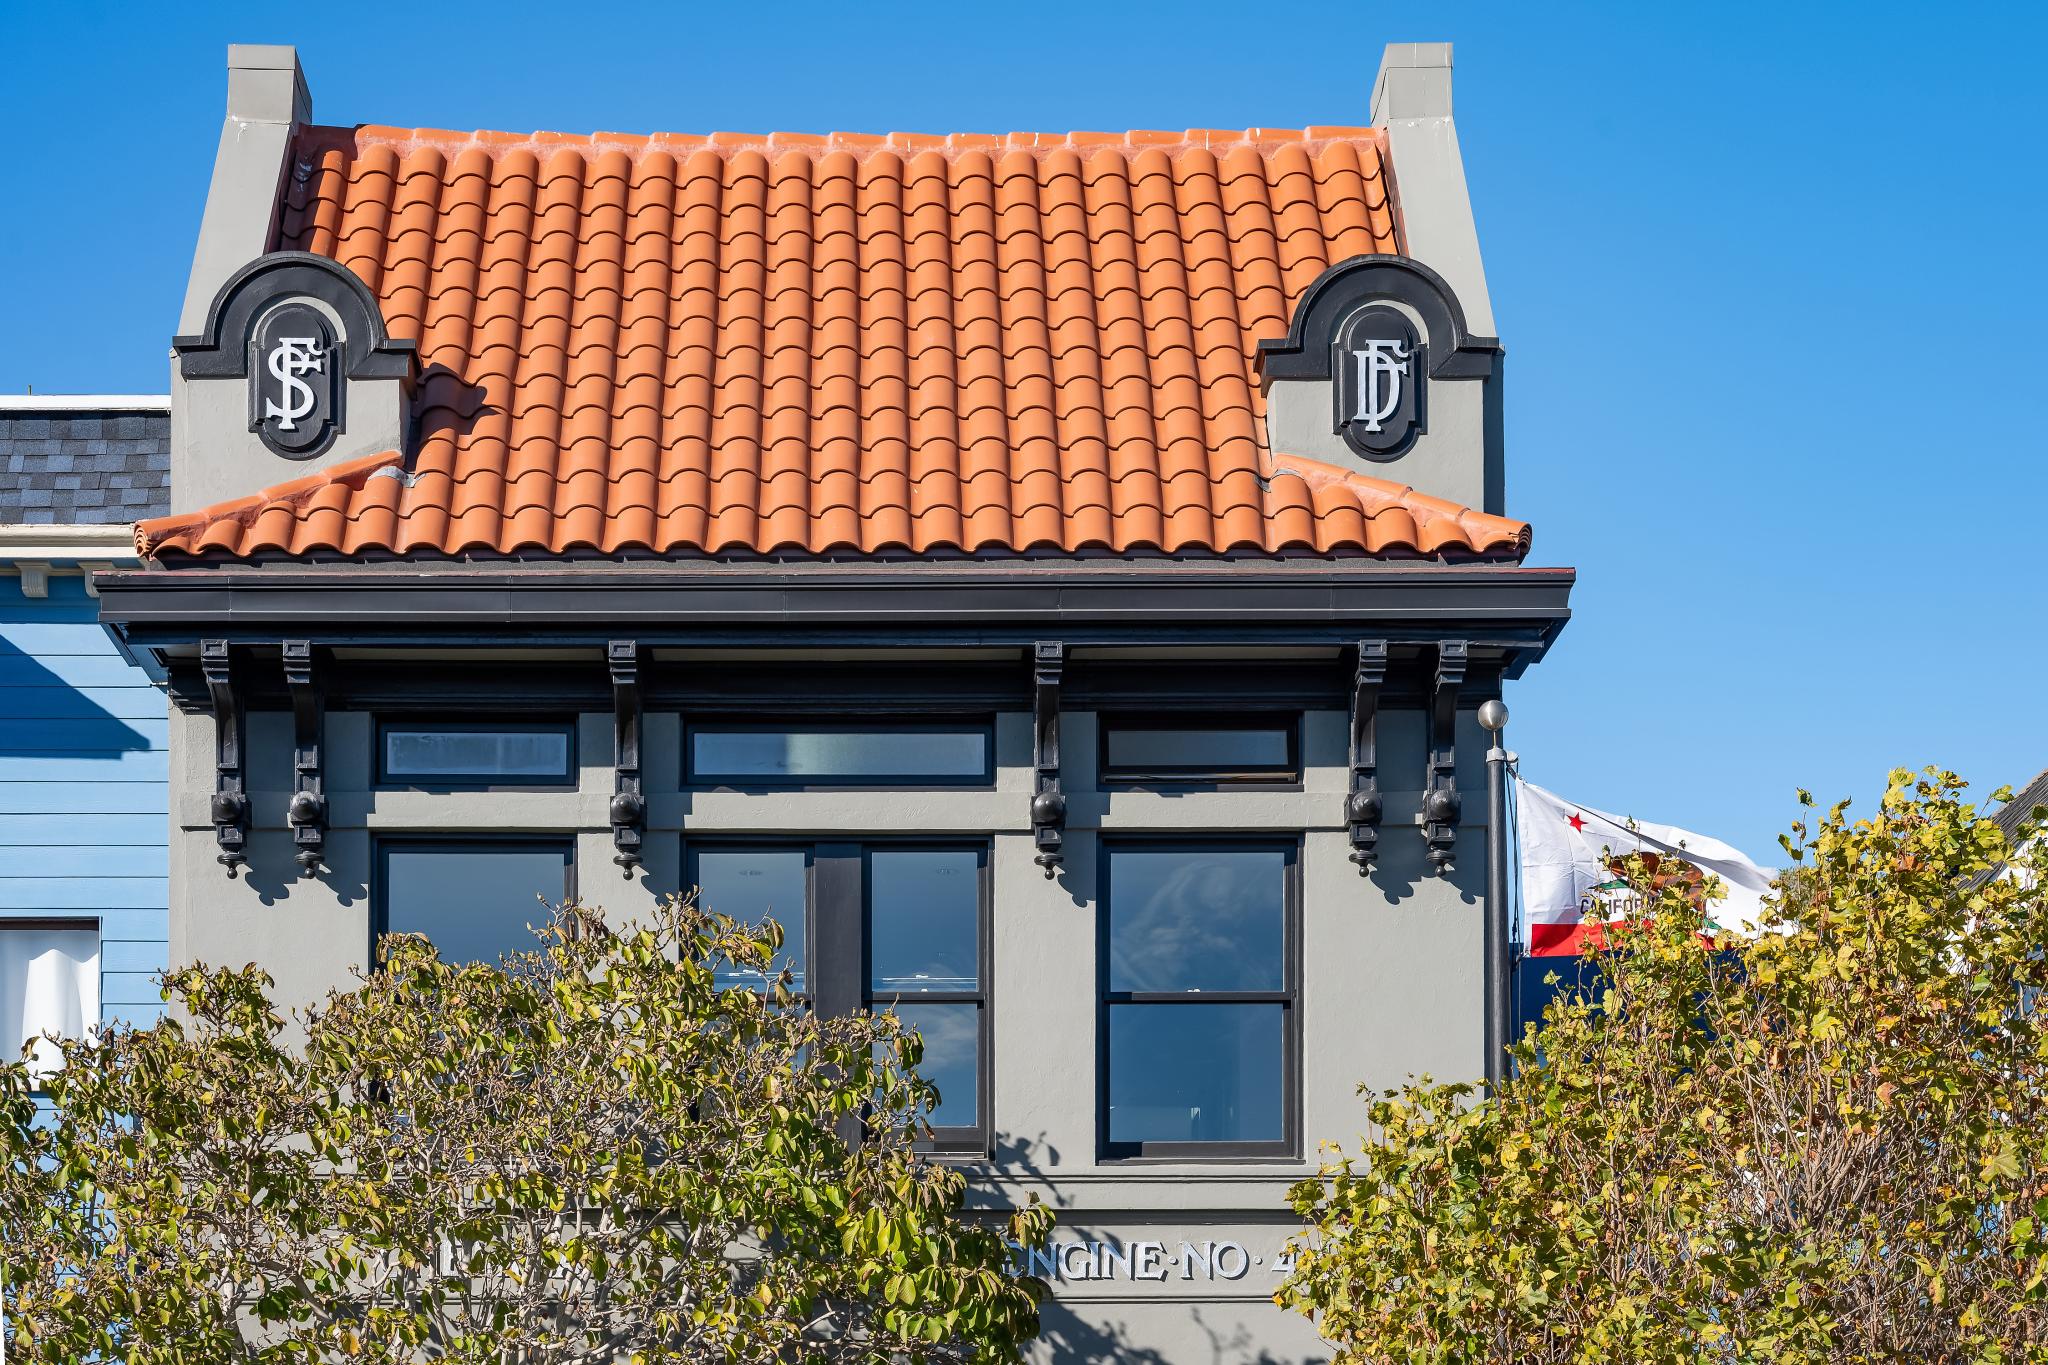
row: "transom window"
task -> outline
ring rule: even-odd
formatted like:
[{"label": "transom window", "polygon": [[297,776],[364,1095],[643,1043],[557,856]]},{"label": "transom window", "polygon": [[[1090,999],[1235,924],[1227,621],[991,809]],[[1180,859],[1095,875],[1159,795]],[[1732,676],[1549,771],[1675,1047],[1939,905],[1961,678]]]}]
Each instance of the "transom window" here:
[{"label": "transom window", "polygon": [[1102,938],[1102,1143],[1107,1157],[1291,1156],[1296,1149],[1295,1093],[1298,951],[1294,848],[1290,845],[1203,842],[1107,845]]},{"label": "transom window", "polygon": [[444,960],[459,963],[497,961],[506,954],[540,947],[535,931],[547,921],[549,908],[573,894],[573,843],[568,838],[387,839],[379,840],[374,934],[413,933],[426,935]]},{"label": "transom window", "polygon": [[383,720],[378,727],[378,780],[383,784],[439,787],[567,785],[574,781],[574,727],[568,720],[532,723],[437,720]]},{"label": "transom window", "polygon": [[[799,846],[754,845],[693,848],[690,874],[705,908],[752,924],[771,916],[784,928],[783,962],[790,968],[793,985],[823,1014],[892,1010],[924,1039],[924,1056],[918,1072],[937,1087],[941,1100],[930,1116],[936,1151],[979,1155],[987,1150],[989,1026],[986,948],[988,937],[987,852],[985,845],[829,844]],[[728,971],[722,985],[758,988],[758,975]]]},{"label": "transom window", "polygon": [[1161,783],[1283,782],[1299,780],[1298,717],[1292,714],[1254,715],[1166,715],[1104,715],[1098,724],[1101,736],[1100,771],[1104,784]]},{"label": "transom window", "polygon": [[690,724],[686,741],[688,781],[755,786],[865,785],[987,785],[993,781],[992,726],[986,720],[936,723],[900,722],[720,723]]}]

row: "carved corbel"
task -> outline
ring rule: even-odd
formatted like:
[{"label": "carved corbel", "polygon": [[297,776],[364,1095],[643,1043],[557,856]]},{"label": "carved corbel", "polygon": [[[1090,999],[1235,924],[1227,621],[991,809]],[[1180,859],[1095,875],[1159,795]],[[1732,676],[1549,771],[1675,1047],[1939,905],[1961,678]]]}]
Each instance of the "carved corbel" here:
[{"label": "carved corbel", "polygon": [[646,810],[641,767],[643,705],[640,686],[641,644],[636,640],[613,640],[608,643],[608,663],[614,696],[615,782],[608,813],[615,847],[614,861],[628,879],[641,862]]},{"label": "carved corbel", "polygon": [[1351,849],[1350,857],[1363,877],[1374,868],[1383,804],[1377,777],[1376,729],[1379,694],[1386,675],[1388,647],[1384,640],[1364,640],[1358,645],[1352,697],[1350,743],[1351,778],[1346,813]]},{"label": "carved corbel", "polygon": [[316,670],[312,644],[306,640],[282,641],[283,666],[294,717],[294,790],[287,809],[287,820],[293,832],[296,860],[307,873],[315,871],[323,861],[327,806],[324,792],[323,747],[324,688]]},{"label": "carved corbel", "polygon": [[1067,804],[1061,786],[1060,741],[1060,695],[1065,659],[1065,644],[1059,641],[1038,641],[1034,647],[1034,755],[1035,787],[1031,807],[1036,863],[1044,868],[1047,879],[1054,877],[1063,860],[1062,846]]},{"label": "carved corbel", "polygon": [[216,780],[210,808],[218,849],[217,859],[233,878],[246,859],[248,804],[243,772],[244,720],[240,699],[235,689],[230,646],[223,640],[202,640],[200,647],[201,670],[211,701],[215,725],[216,757]]},{"label": "carved corbel", "polygon": [[1456,728],[1458,695],[1465,676],[1469,652],[1466,640],[1447,640],[1440,645],[1429,727],[1429,770],[1423,810],[1430,865],[1437,875],[1447,875],[1455,870],[1456,831],[1461,817],[1461,801],[1456,784]]}]

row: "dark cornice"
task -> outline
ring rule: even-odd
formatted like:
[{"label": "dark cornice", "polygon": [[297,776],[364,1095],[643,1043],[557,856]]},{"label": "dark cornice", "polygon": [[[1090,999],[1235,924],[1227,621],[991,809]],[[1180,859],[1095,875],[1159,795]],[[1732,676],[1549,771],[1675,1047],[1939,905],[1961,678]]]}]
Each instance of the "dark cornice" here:
[{"label": "dark cornice", "polygon": [[1319,561],[1244,564],[1070,563],[1052,564],[760,565],[392,568],[357,565],[127,571],[98,576],[100,616],[139,662],[202,637],[257,642],[289,634],[331,644],[592,644],[629,634],[649,644],[844,645],[1024,644],[1053,635],[1074,645],[1183,643],[1314,644],[1355,642],[1362,630],[1396,643],[1459,637],[1500,651],[1512,674],[1543,654],[1568,618],[1573,570],[1494,566],[1358,566]]}]

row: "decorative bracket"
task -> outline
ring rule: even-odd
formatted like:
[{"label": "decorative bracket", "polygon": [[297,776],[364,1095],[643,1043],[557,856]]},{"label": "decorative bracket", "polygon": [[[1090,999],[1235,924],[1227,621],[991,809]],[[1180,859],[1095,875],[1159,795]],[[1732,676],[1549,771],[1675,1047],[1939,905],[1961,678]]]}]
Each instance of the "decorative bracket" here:
[{"label": "decorative bracket", "polygon": [[322,864],[327,811],[322,758],[324,703],[324,690],[316,673],[312,644],[306,640],[282,641],[283,666],[294,717],[294,790],[286,812],[293,834],[296,861],[310,874]]},{"label": "decorative bracket", "polygon": [[1039,641],[1034,644],[1034,753],[1035,787],[1031,808],[1036,863],[1045,869],[1046,878],[1053,878],[1063,860],[1062,846],[1067,804],[1061,786],[1060,739],[1060,697],[1066,650],[1064,641]]},{"label": "decorative bracket", "polygon": [[1456,738],[1457,704],[1469,657],[1468,642],[1450,639],[1440,644],[1429,730],[1429,768],[1423,806],[1429,861],[1436,875],[1448,875],[1455,870],[1456,831],[1461,817],[1461,801],[1456,784]]},{"label": "decorative bracket", "polygon": [[230,645],[222,639],[202,640],[200,647],[201,669],[211,700],[215,723],[216,779],[210,811],[219,850],[217,859],[233,878],[246,860],[248,805],[243,773],[244,719],[240,699],[235,690]]},{"label": "decorative bracket", "polygon": [[1383,804],[1377,777],[1376,731],[1379,694],[1386,675],[1389,648],[1384,640],[1361,640],[1358,645],[1352,697],[1350,752],[1351,778],[1345,813],[1352,847],[1350,857],[1363,877],[1374,869]]},{"label": "decorative bracket", "polygon": [[621,867],[623,876],[630,878],[635,867],[641,865],[646,809],[641,768],[643,706],[640,685],[641,646],[639,640],[610,640],[607,657],[614,697],[615,787],[608,810],[615,850],[613,861]]}]

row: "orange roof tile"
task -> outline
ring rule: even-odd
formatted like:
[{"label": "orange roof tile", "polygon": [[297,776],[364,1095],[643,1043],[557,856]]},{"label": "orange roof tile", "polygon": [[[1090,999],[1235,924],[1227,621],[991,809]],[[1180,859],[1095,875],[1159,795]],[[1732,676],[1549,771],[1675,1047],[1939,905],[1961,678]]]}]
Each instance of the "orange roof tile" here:
[{"label": "orange roof tile", "polygon": [[1525,552],[1529,528],[1315,462],[1269,457],[1254,358],[1258,339],[1281,336],[1300,293],[1332,262],[1398,248],[1381,135],[1370,129],[950,137],[521,135],[319,126],[300,130],[277,246],[322,253],[354,271],[379,298],[391,336],[417,339],[424,374],[415,402],[419,449],[346,464],[239,501],[137,526],[144,554],[360,554],[762,553],[1128,550],[1511,554]]},{"label": "orange roof tile", "polygon": [[[1252,538],[1203,545],[1217,551],[1352,553],[1393,556],[1524,556],[1530,545],[1527,523],[1483,513],[1396,483],[1359,475],[1314,460],[1282,455],[1272,476],[1256,480],[1254,497],[1241,509]],[[152,519],[136,525],[136,548],[141,557],[214,554],[229,557],[373,554],[397,550],[402,503],[418,485],[398,451],[364,457],[194,513]],[[705,551],[700,542],[614,536],[604,542],[566,542],[543,509],[538,520],[519,523],[500,517],[497,537],[467,544],[468,552],[490,555],[568,548],[679,554]],[[809,553],[909,549],[901,543],[864,543],[850,536],[861,528],[857,520],[819,521],[821,526],[842,526],[850,535],[834,541],[825,531],[794,547]],[[1160,549],[1152,540],[1102,541],[1102,549]]]}]

